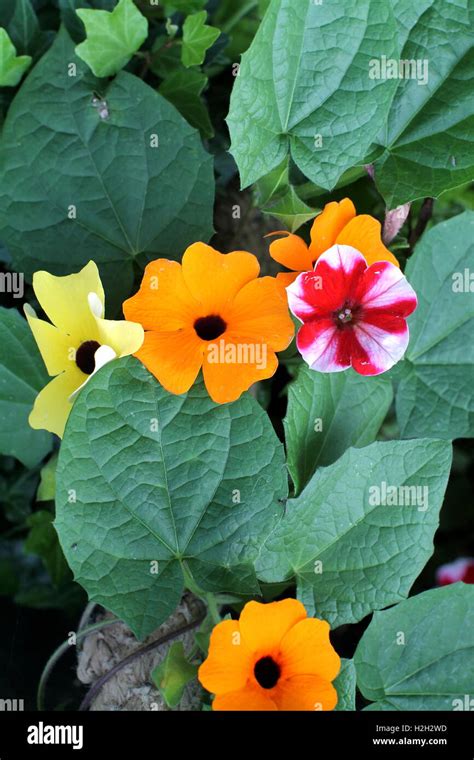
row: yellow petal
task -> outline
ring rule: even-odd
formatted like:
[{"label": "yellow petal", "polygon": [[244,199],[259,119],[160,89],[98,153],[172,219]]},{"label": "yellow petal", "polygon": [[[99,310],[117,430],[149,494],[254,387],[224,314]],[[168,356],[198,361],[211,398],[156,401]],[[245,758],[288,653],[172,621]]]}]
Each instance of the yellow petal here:
[{"label": "yellow petal", "polygon": [[75,348],[72,344],[71,337],[63,333],[51,324],[41,319],[37,318],[35,311],[26,303],[24,309],[25,315],[45,364],[49,375],[54,376],[62,372],[70,366],[69,355],[70,350]]},{"label": "yellow petal", "polygon": [[53,324],[72,337],[77,345],[87,340],[97,339],[95,318],[91,311],[88,299],[89,293],[95,293],[103,305],[105,301],[103,289],[96,264],[91,260],[79,273],[63,276],[55,276],[43,271],[35,272],[33,279],[33,288],[41,306]]},{"label": "yellow petal", "polygon": [[98,335],[97,339],[100,344],[111,347],[115,352],[118,357],[122,357],[133,354],[139,350],[143,343],[144,339],[144,329],[140,324],[126,321],[113,321],[95,317]]},{"label": "yellow petal", "polygon": [[76,366],[71,364],[69,369],[56,377],[41,390],[35,400],[32,412],[29,417],[29,423],[33,429],[44,429],[54,433],[62,438],[67,419],[72,407],[70,396],[83,382],[84,376]]}]

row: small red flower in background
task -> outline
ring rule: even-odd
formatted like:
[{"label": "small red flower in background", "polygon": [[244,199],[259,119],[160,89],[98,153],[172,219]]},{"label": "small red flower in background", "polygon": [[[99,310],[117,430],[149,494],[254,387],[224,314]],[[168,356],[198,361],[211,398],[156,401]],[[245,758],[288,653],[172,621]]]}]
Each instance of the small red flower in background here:
[{"label": "small red flower in background", "polygon": [[461,581],[468,584],[474,584],[474,558],[460,558],[450,563],[444,564],[437,569],[436,574],[436,581],[439,586],[444,586]]},{"label": "small red flower in background", "polygon": [[301,273],[287,289],[288,301],[292,313],[304,323],[297,335],[297,347],[310,368],[323,372],[339,372],[352,366],[361,375],[376,375],[388,370],[401,359],[408,345],[409,333],[406,319],[417,307],[417,296],[398,267],[386,261],[380,261],[369,266],[361,253],[351,246],[334,245],[318,258],[314,270]]}]

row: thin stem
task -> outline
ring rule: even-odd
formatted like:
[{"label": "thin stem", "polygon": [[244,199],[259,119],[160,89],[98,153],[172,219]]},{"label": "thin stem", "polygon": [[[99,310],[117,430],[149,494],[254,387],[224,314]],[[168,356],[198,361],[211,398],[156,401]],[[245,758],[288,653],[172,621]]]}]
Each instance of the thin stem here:
[{"label": "thin stem", "polygon": [[222,619],[219,613],[219,606],[215,595],[211,592],[207,592],[200,588],[194,579],[186,563],[183,563],[182,567],[184,578],[186,588],[205,602],[208,608],[209,616],[215,625],[219,623]]},{"label": "thin stem", "polygon": [[408,242],[412,251],[418,240],[422,235],[433,213],[433,209],[434,199],[430,197],[425,198],[421,207],[415,228],[410,233]]},{"label": "thin stem", "polygon": [[[46,686],[50,676],[56,664],[59,660],[71,647],[68,639],[55,650],[48,660],[41,675],[37,691],[37,707],[38,711],[44,711],[44,699]],[[122,621],[116,619],[108,619],[84,628],[76,633],[76,637],[75,644],[91,633],[102,629]]]},{"label": "thin stem", "polygon": [[204,607],[199,617],[175,630],[167,633],[147,645],[137,649],[118,663],[94,683],[86,695],[79,708],[79,711],[87,711],[95,699],[103,686],[121,670],[135,660],[148,653],[171,640],[200,625],[206,616]]},{"label": "thin stem", "polygon": [[77,631],[81,631],[87,624],[92,615],[93,612],[96,606],[96,602],[90,601],[86,606],[81,616],[78,626]]},{"label": "thin stem", "polygon": [[216,625],[221,622],[222,619],[220,615],[217,601],[215,595],[211,593],[206,593],[204,597],[206,603],[208,608],[209,614],[211,618],[213,623]]},{"label": "thin stem", "polygon": [[245,4],[232,16],[223,24],[221,28],[222,32],[226,33],[230,33],[237,23],[244,17],[258,6],[258,0],[250,0]]}]

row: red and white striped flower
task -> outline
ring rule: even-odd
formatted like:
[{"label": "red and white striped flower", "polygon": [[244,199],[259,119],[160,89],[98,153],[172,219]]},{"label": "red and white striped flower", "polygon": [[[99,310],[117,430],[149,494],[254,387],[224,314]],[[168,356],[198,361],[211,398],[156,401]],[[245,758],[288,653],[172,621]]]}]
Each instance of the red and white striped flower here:
[{"label": "red and white striped flower", "polygon": [[468,558],[462,557],[450,563],[445,564],[439,567],[436,572],[436,581],[439,586],[449,585],[461,581],[468,584],[474,584],[474,558]]},{"label": "red and white striped flower", "polygon": [[319,257],[313,270],[300,274],[287,289],[289,306],[292,312],[303,324],[297,335],[297,346],[303,358],[312,369],[323,372],[339,372],[352,366],[361,375],[375,375],[385,372],[401,359],[408,345],[409,333],[406,319],[417,307],[416,294],[400,270],[390,262],[380,261],[369,266],[361,253],[353,247],[345,245],[334,245]]}]

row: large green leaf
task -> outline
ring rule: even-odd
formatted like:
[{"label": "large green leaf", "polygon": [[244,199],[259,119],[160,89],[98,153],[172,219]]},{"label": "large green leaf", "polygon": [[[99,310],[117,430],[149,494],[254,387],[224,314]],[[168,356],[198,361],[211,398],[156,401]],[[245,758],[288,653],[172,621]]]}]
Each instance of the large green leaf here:
[{"label": "large green leaf", "polygon": [[474,74],[473,30],[474,26],[474,1],[440,0],[392,0],[398,21],[401,42],[405,44],[399,59],[410,65],[410,78],[401,78],[382,135],[375,141],[385,148],[383,155],[375,164],[375,180],[390,208],[424,196],[438,196],[444,191],[472,179],[474,171],[474,103],[471,84]]},{"label": "large green leaf", "polygon": [[284,421],[288,466],[297,494],[302,490],[318,466],[333,464],[349,446],[363,447],[374,441],[390,406],[393,394],[390,381],[383,377],[368,378],[360,376],[352,370],[342,373],[323,374],[302,366],[296,380],[289,386],[287,414]]},{"label": "large green leaf", "polygon": [[243,56],[239,74],[234,84],[228,121],[232,139],[231,150],[240,170],[242,185],[246,186],[268,173],[282,161],[289,151],[297,165],[308,177],[322,187],[331,189],[345,170],[362,161],[384,124],[396,86],[395,80],[385,81],[372,79],[368,76],[370,59],[397,55],[399,46],[394,16],[389,0],[335,0],[317,4],[309,0],[273,0],[249,49]]},{"label": "large green leaf", "polygon": [[0,308],[0,344],[2,348],[0,362],[0,417],[2,421],[0,432],[0,453],[14,456],[28,467],[34,466],[48,453],[52,445],[52,436],[44,431],[33,430],[28,423],[28,417],[37,394],[49,379],[28,325],[16,309]]},{"label": "large green leaf", "polygon": [[423,236],[407,266],[407,277],[417,293],[419,301],[418,308],[409,319],[411,337],[396,398],[397,415],[402,435],[406,437],[431,436],[448,439],[474,436],[474,396],[472,391],[474,382],[474,281],[472,264],[474,259],[474,212],[468,211],[434,227]]},{"label": "large green leaf", "polygon": [[[450,469],[452,447],[447,442],[424,439],[409,441],[377,442],[363,449],[349,449],[334,465],[318,470],[300,496],[287,502],[284,516],[263,547],[257,566],[258,574],[262,581],[271,583],[296,576],[299,596],[311,613],[329,620],[333,626],[358,621],[370,612],[401,600],[407,596],[412,584],[433,551],[433,536],[438,525],[440,508]],[[392,505],[387,497],[390,492],[396,495],[398,504]],[[413,486],[415,490],[401,490],[405,486]]]},{"label": "large green leaf", "polygon": [[[12,104],[5,123],[0,150],[0,237],[9,247],[15,268],[30,277],[36,269],[46,269],[57,275],[76,271],[91,259],[96,260],[105,282],[109,305],[117,307],[130,292],[135,262],[141,268],[150,260],[160,256],[179,258],[186,246],[197,240],[208,240],[212,231],[212,214],[214,183],[211,157],[203,150],[198,134],[167,101],[136,77],[122,71],[111,84],[96,79],[85,64],[74,55],[74,46],[66,31],[62,29],[53,46],[29,75]],[[105,97],[106,105],[92,101]]]},{"label": "large green leaf", "polygon": [[132,56],[141,46],[147,37],[148,33],[148,21],[140,12],[132,0],[120,0],[112,12],[106,10],[82,9],[77,10],[77,14],[86,27],[86,40],[76,47],[76,53],[91,69],[96,77],[104,77],[114,75],[128,63]]},{"label": "large green leaf", "polygon": [[370,710],[471,710],[474,703],[474,586],[458,583],[453,585],[420,594],[388,610],[376,613],[358,645],[354,658],[358,687],[366,699],[371,700]]},{"label": "large green leaf", "polygon": [[123,618],[139,636],[146,635],[170,615],[179,600],[185,583],[183,571],[201,588],[250,594],[259,592],[253,565],[261,544],[283,509],[280,503],[288,492],[283,450],[264,411],[248,393],[231,405],[215,405],[199,381],[185,396],[169,395],[135,358],[113,362],[99,372],[80,394],[68,422],[57,468],[57,528],[66,557],[76,577],[92,597]]}]

